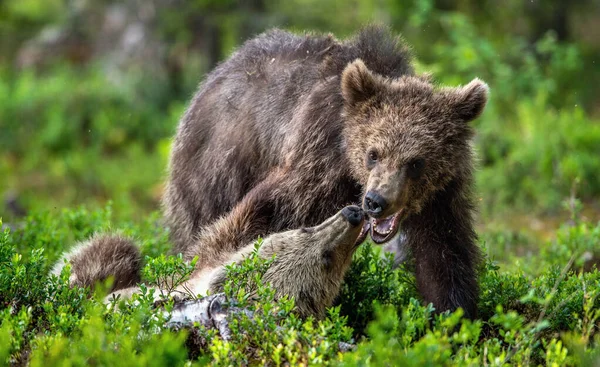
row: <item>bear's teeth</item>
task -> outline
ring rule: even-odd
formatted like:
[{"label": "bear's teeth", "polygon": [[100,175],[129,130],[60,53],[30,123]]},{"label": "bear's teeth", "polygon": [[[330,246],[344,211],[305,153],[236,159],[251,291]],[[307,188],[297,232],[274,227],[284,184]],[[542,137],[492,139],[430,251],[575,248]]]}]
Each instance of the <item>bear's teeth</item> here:
[{"label": "bear's teeth", "polygon": [[388,234],[392,231],[394,226],[393,219],[394,218],[387,218],[385,219],[377,222],[377,232],[381,234]]}]

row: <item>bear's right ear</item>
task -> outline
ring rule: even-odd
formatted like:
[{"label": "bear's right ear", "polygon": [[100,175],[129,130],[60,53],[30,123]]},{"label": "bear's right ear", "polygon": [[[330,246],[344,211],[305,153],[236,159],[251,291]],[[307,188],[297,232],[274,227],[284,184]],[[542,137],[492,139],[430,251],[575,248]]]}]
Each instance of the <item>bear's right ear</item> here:
[{"label": "bear's right ear", "polygon": [[361,59],[357,59],[346,66],[342,74],[341,81],[341,89],[342,95],[346,104],[353,107],[360,103],[364,102],[373,97],[377,91],[377,83],[376,76],[369,70]]},{"label": "bear's right ear", "polygon": [[463,87],[458,88],[453,95],[451,102],[455,110],[455,114],[461,119],[467,122],[471,121],[478,117],[483,111],[488,99],[489,89],[488,85],[480,79],[476,78],[470,82],[470,83]]}]

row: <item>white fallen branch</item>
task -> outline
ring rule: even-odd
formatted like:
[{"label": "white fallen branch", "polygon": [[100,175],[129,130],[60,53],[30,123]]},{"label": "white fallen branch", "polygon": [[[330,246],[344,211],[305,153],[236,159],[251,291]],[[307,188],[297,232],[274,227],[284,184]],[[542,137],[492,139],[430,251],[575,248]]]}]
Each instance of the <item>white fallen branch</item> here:
[{"label": "white fallen branch", "polygon": [[[190,354],[195,355],[202,349],[206,347],[207,342],[199,331],[198,326],[202,326],[207,329],[216,329],[222,339],[228,341],[232,339],[232,334],[229,324],[229,320],[233,317],[239,317],[242,313],[251,319],[254,315],[252,311],[237,307],[231,307],[226,297],[223,293],[219,293],[198,299],[190,300],[176,300],[173,308],[171,312],[166,312],[169,317],[165,327],[175,330],[180,330],[185,329],[189,331],[189,336],[187,342]],[[337,345],[341,352],[346,352],[354,349],[355,345],[349,343],[341,342]]]}]

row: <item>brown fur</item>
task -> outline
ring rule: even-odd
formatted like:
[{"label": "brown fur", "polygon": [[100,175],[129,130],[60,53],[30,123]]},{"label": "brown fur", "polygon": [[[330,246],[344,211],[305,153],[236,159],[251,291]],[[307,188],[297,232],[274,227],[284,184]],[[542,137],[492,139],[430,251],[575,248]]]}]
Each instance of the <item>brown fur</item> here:
[{"label": "brown fur", "polygon": [[[275,255],[274,263],[270,266],[264,275],[263,280],[271,284],[276,292],[276,298],[286,295],[295,299],[297,312],[303,316],[311,316],[324,317],[326,308],[331,306],[340,289],[344,276],[350,265],[353,254],[358,244],[355,242],[361,230],[362,225],[351,225],[340,212],[316,227],[292,230],[273,234],[265,239],[258,253],[261,258],[268,259]],[[221,292],[225,281],[225,271],[223,267],[213,277],[210,284],[210,293]],[[230,261],[237,261],[248,254],[254,247],[250,244],[231,257]]]},{"label": "brown fur", "polygon": [[[298,229],[274,234],[264,239],[257,255],[264,259],[270,259],[275,255],[274,261],[264,274],[263,280],[271,284],[277,298],[286,295],[295,299],[297,312],[302,316],[311,316],[323,317],[327,307],[331,306],[338,292],[357,245],[356,241],[362,228],[363,214],[359,207],[354,207],[353,212],[360,216],[360,223],[351,223],[342,210],[316,227]],[[77,247],[65,257],[72,267],[71,285],[92,286],[97,282],[113,275],[115,280],[113,288],[115,292],[107,296],[109,300],[116,296],[129,297],[140,290],[134,284],[140,281],[139,276],[141,265],[137,248],[129,241],[118,236],[97,236]],[[238,250],[219,253],[220,262],[209,267],[198,268],[187,281],[175,290],[183,294],[191,290],[193,295],[222,292],[226,279],[225,265],[240,262],[254,250],[254,244],[250,243]],[[62,260],[55,268],[54,273],[59,274],[66,261]],[[161,292],[154,291],[157,297]]]},{"label": "brown fur", "polygon": [[141,278],[140,273],[142,261],[139,249],[129,239],[116,235],[96,235],[90,239],[77,245],[60,260],[56,264],[51,273],[59,276],[67,261],[71,266],[70,284],[82,287],[94,287],[97,282],[107,280],[110,276],[113,280],[111,291],[132,286],[140,282]]},{"label": "brown fur", "polygon": [[[349,203],[361,204],[364,193],[375,190],[388,201],[385,215],[403,210],[402,244],[415,255],[417,283],[425,301],[433,303],[439,311],[462,307],[471,318],[476,314],[477,286],[475,268],[480,256],[475,240],[470,191],[472,184],[472,157],[470,142],[473,132],[467,123],[481,114],[487,98],[487,86],[478,79],[461,88],[436,88],[427,76],[414,76],[406,46],[382,27],[368,27],[350,40],[341,42],[330,36],[309,35],[298,36],[279,30],[270,31],[246,43],[226,61],[207,76],[180,123],[174,143],[170,163],[170,175],[164,201],[165,217],[171,229],[176,252],[182,252],[189,259],[196,255],[200,256],[199,269],[221,263],[224,255],[240,249],[257,237],[319,223]],[[376,149],[380,158],[374,165],[366,161],[369,149]],[[415,158],[425,161],[421,173],[414,175]]]}]

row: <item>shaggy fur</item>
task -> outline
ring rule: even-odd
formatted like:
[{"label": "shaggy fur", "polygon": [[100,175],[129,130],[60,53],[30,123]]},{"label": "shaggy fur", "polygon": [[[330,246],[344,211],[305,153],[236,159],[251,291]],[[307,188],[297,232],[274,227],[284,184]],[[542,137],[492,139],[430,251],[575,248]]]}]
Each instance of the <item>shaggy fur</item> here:
[{"label": "shaggy fur", "polygon": [[96,235],[90,239],[77,245],[60,259],[50,273],[59,275],[67,262],[71,264],[71,271],[70,284],[82,287],[94,287],[97,282],[106,281],[109,277],[113,279],[111,291],[135,285],[141,281],[140,272],[142,264],[142,259],[138,248],[129,239],[116,235]]},{"label": "shaggy fur", "polygon": [[[368,27],[348,41],[338,41],[331,36],[312,35],[298,36],[279,30],[273,30],[245,43],[239,50],[207,76],[179,124],[170,161],[170,173],[164,203],[166,221],[171,229],[176,252],[184,253],[187,259],[199,255],[199,269],[212,267],[233,251],[241,249],[258,236],[318,224],[349,203],[360,204],[366,192],[376,192],[388,202],[384,215],[401,213],[403,245],[415,256],[418,287],[425,301],[433,303],[438,311],[462,307],[468,316],[475,317],[478,291],[475,270],[480,257],[475,241],[470,190],[472,184],[471,129],[467,123],[481,114],[487,99],[487,86],[478,79],[461,88],[436,88],[427,77],[414,76],[406,46],[383,27]],[[371,151],[377,152],[377,162],[368,159]]]},{"label": "shaggy fur", "polygon": [[[364,214],[358,206],[345,208],[316,227],[298,229],[274,234],[264,239],[257,255],[264,259],[271,259],[275,254],[275,260],[263,275],[263,280],[271,284],[277,298],[285,295],[296,298],[296,311],[303,317],[311,316],[324,317],[326,308],[331,306],[338,293],[345,274],[351,262],[352,256],[358,245],[357,240],[364,221]],[[71,285],[93,286],[96,281],[105,279],[109,275],[114,277],[114,292],[107,297],[108,301],[116,296],[129,297],[140,289],[132,286],[139,281],[141,264],[137,250],[129,241],[117,236],[96,237],[77,247],[65,257],[72,267]],[[238,250],[219,253],[220,262],[196,270],[188,281],[178,287],[175,292],[186,293],[191,291],[193,295],[222,292],[226,279],[225,265],[240,262],[254,250],[254,244],[250,243]],[[63,259],[53,272],[59,273],[64,263]],[[153,293],[158,297],[160,292]]]}]

